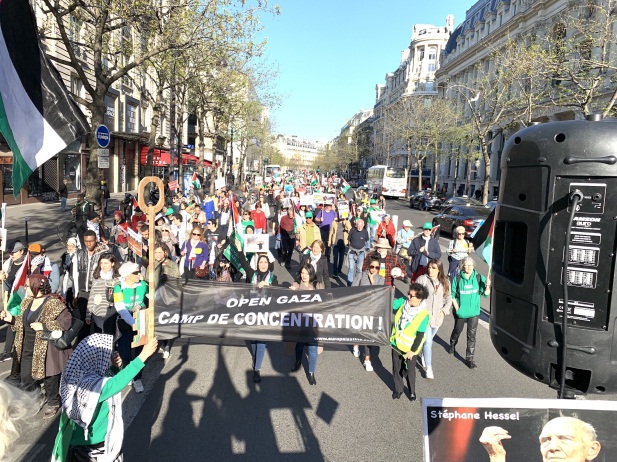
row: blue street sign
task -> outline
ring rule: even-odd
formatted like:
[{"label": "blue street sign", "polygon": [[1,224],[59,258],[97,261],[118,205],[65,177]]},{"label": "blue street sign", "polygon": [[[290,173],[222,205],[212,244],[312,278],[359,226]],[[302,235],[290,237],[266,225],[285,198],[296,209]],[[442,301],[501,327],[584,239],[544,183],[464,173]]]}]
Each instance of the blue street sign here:
[{"label": "blue street sign", "polygon": [[107,148],[109,146],[110,142],[110,132],[108,128],[104,125],[99,125],[96,130],[95,135],[96,133],[96,139],[99,146],[99,147],[103,148]]}]

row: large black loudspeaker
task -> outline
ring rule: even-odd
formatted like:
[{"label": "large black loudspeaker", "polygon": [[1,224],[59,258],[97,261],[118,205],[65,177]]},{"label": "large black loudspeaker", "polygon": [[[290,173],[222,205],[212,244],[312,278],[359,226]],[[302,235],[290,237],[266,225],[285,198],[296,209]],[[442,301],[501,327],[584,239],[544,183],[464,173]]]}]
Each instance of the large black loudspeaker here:
[{"label": "large black loudspeaker", "polygon": [[[617,121],[600,121],[586,120],[549,123],[531,126],[518,132],[507,141],[502,158],[500,194],[495,220],[493,247],[493,286],[491,298],[490,332],[492,341],[499,354],[511,365],[526,375],[557,389],[565,375],[565,387],[569,393],[605,393],[617,391],[617,301],[615,294],[615,266],[617,210]],[[563,358],[563,335],[564,289],[563,284],[567,284],[568,296],[565,374],[562,374]],[[572,202],[575,195],[581,197],[570,224]],[[570,231],[569,252],[565,255],[567,231]],[[565,282],[563,277],[564,259],[566,268]]]}]

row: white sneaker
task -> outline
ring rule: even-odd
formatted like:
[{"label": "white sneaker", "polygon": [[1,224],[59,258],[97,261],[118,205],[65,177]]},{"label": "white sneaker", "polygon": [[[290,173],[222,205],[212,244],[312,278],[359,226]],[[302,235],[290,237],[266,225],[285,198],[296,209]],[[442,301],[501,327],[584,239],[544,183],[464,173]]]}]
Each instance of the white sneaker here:
[{"label": "white sneaker", "polygon": [[168,359],[170,356],[170,352],[166,350],[164,351],[163,352],[162,358],[164,359]]},{"label": "white sneaker", "polygon": [[434,375],[433,372],[432,367],[429,367],[426,369],[425,376],[428,379],[434,379]]},{"label": "white sneaker", "polygon": [[353,353],[354,357],[358,358],[360,355],[359,347],[358,346],[354,346],[353,349]]},{"label": "white sneaker", "polygon": [[144,391],[144,387],[142,381],[143,380],[134,380],[133,385],[134,389],[136,393],[143,393]]},{"label": "white sneaker", "polygon": [[364,366],[367,372],[372,372],[374,370],[370,360],[365,360],[364,362]]}]

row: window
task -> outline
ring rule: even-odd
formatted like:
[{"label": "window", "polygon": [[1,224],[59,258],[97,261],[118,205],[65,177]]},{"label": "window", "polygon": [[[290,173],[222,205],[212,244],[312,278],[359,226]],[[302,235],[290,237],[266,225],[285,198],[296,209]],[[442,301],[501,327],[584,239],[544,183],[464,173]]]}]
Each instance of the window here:
[{"label": "window", "polygon": [[386,176],[389,178],[405,178],[405,170],[401,168],[388,168],[386,172]]},{"label": "window", "polygon": [[435,47],[431,47],[430,46],[429,51],[428,59],[433,61],[436,60],[437,49]]},{"label": "window", "polygon": [[436,66],[434,63],[429,63],[428,66],[428,72],[435,72]]},{"label": "window", "polygon": [[420,54],[419,60],[422,61],[424,60],[425,54],[425,50],[424,48],[420,48],[419,50]]},{"label": "window", "polygon": [[83,87],[81,80],[76,76],[71,76],[71,93],[76,96],[81,96],[82,87]]},{"label": "window", "polygon": [[126,131],[132,133],[136,133],[137,131],[136,126],[137,128],[137,107],[127,103],[126,108]]}]

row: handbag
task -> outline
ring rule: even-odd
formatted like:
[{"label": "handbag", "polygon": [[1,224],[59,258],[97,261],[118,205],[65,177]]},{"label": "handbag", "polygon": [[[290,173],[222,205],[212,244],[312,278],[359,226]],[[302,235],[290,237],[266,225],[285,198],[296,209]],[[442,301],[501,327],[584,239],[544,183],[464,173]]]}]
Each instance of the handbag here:
[{"label": "handbag", "polygon": [[[65,350],[74,347],[79,333],[84,324],[84,322],[77,318],[73,317],[71,327],[64,331],[47,331],[42,334],[41,339],[47,341],[60,350]],[[58,337],[54,335],[54,332],[61,332],[61,335]]]},{"label": "handbag", "polygon": [[196,266],[198,267],[195,267],[195,276],[198,278],[206,278],[208,275],[209,274],[209,270],[207,266],[203,268],[200,267],[200,266]]}]

